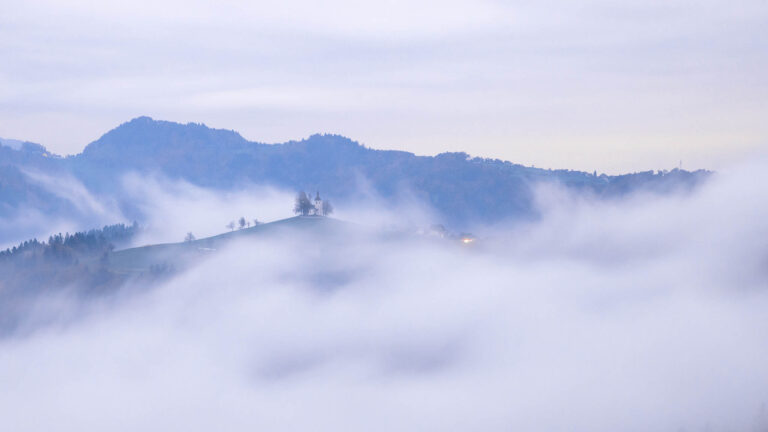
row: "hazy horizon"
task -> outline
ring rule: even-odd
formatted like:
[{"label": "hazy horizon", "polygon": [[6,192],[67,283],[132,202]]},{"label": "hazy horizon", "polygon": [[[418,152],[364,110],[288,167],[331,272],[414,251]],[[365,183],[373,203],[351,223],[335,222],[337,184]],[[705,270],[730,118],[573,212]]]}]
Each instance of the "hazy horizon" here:
[{"label": "hazy horizon", "polygon": [[652,1],[522,2],[481,1],[360,3],[339,0],[321,7],[307,1],[251,3],[234,1],[212,6],[203,2],[59,2],[45,0],[25,2],[3,1],[0,35],[0,136],[42,143],[55,153],[73,154],[119,123],[140,115],[183,123],[196,122],[238,131],[250,140],[280,143],[318,133],[342,134],[377,149],[395,149],[430,155],[453,150],[535,166],[613,173],[677,167],[715,169],[766,152],[768,131],[764,118],[768,89],[764,71],[768,68],[768,6],[757,0],[730,4],[719,2]]},{"label": "hazy horizon", "polygon": [[[0,136],[0,138],[8,141],[8,145],[15,149],[22,142],[27,141],[43,145],[51,152],[60,156],[72,156],[81,153],[88,144],[98,140],[101,136],[123,124],[139,118],[148,117],[155,121],[165,121],[180,124],[201,124],[209,128],[219,130],[231,130],[233,129],[222,128],[200,121],[174,121],[165,119],[153,118],[149,116],[142,115],[128,119],[103,132],[93,139],[89,141],[78,150],[71,153],[58,153],[44,143],[38,142],[31,140]],[[439,153],[421,153],[401,148],[378,148],[358,140],[353,137],[327,132],[316,132],[306,136],[293,138],[278,142],[268,142],[245,136],[237,130],[232,131],[239,133],[245,139],[251,142],[267,144],[274,144],[278,145],[293,141],[302,141],[314,135],[330,134],[342,136],[358,143],[366,147],[377,150],[388,150],[405,151],[420,156],[435,156]],[[505,160],[517,164],[539,168],[556,170],[560,169],[571,170],[576,170],[586,172],[596,171],[610,175],[622,174],[635,171],[619,171],[615,172],[605,171],[597,168],[589,169],[579,169],[569,166],[539,166],[532,164],[526,164],[518,161],[505,159],[490,155],[475,154],[466,150],[458,149],[453,150],[447,150],[440,153],[451,152],[463,152],[468,154],[473,157],[479,157]],[[675,164],[663,167],[649,168],[641,171],[650,171],[667,170],[677,168],[681,168],[693,171],[701,169],[710,170],[708,167],[690,167],[682,165],[682,159]],[[736,162],[741,162],[747,158],[735,159]],[[721,165],[722,168],[727,165]]]}]

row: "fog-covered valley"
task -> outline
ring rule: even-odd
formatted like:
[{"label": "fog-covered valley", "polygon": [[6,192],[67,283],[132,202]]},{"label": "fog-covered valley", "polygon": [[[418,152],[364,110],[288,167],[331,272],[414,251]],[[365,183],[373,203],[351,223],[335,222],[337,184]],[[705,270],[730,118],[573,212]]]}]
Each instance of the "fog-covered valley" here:
[{"label": "fog-covered valley", "polygon": [[[41,288],[14,329],[0,340],[0,418],[8,430],[327,430],[334,429],[398,430],[768,431],[768,343],[764,340],[768,325],[768,200],[763,163],[752,163],[719,172],[692,191],[667,194],[640,192],[607,201],[550,184],[534,189],[537,218],[471,226],[475,241],[468,245],[427,231],[436,213],[427,203],[396,206],[373,194],[355,205],[338,206],[330,225],[286,229],[236,236],[185,266],[156,279],[128,278],[109,293],[83,297],[77,286]],[[181,182],[130,175],[123,180],[147,218],[132,245],[182,241],[184,233],[194,232],[199,239],[226,231],[224,224],[242,214],[268,222],[291,216],[292,191],[254,186],[227,193]]]},{"label": "fog-covered valley", "polygon": [[504,431],[537,432],[768,432],[768,52],[768,1],[610,0],[440,0],[120,1],[0,0],[0,432]]}]

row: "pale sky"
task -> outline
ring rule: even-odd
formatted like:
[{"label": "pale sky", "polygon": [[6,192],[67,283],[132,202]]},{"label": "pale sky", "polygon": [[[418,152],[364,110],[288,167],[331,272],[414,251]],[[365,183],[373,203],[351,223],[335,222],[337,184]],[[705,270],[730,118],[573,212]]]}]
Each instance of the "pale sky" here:
[{"label": "pale sky", "polygon": [[0,1],[0,137],[36,141],[61,154],[73,154],[111,128],[138,115],[181,122],[201,122],[213,127],[238,130],[247,140],[279,142],[325,132],[346,135],[372,148],[407,150],[422,155],[454,150],[541,167],[584,169],[610,173],[675,167],[712,169],[768,150],[768,2],[764,0],[722,1],[633,0],[517,1],[444,0],[436,1],[194,1]]}]

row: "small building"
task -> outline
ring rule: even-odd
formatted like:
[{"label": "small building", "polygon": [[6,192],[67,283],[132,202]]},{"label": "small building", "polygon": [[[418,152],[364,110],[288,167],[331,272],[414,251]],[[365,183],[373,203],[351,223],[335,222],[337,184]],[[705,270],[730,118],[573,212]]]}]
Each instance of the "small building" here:
[{"label": "small building", "polygon": [[323,202],[319,195],[319,191],[317,191],[316,196],[314,200],[314,205],[313,209],[309,210],[311,215],[320,216],[325,216],[324,210],[323,207]]}]

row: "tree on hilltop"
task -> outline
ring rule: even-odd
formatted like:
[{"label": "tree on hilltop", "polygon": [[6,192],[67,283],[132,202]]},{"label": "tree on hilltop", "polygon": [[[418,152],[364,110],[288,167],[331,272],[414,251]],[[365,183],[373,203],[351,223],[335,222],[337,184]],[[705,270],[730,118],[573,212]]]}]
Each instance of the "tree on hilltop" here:
[{"label": "tree on hilltop", "polygon": [[300,191],[297,195],[295,200],[294,211],[295,214],[299,214],[303,216],[309,215],[314,206],[309,199],[307,195],[304,191]]}]

